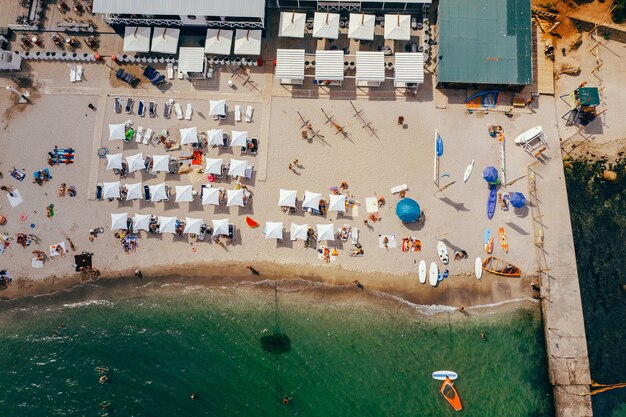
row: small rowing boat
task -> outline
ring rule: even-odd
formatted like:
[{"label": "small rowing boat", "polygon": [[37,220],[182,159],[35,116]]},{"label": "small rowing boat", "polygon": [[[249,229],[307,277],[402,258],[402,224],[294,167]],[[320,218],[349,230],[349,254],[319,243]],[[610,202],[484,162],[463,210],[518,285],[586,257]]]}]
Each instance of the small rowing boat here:
[{"label": "small rowing boat", "polygon": [[509,263],[496,257],[490,256],[483,263],[483,270],[487,271],[497,275],[509,277],[521,277],[521,269],[516,266]]},{"label": "small rowing boat", "polygon": [[445,380],[440,389],[440,392],[452,407],[457,411],[461,411],[463,407],[458,393],[455,387],[453,382],[446,376]]}]

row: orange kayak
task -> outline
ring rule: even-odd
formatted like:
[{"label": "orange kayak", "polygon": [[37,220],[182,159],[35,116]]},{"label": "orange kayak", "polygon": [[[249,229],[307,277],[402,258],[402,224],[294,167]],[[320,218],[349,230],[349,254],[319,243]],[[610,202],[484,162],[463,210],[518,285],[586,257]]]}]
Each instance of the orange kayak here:
[{"label": "orange kayak", "polygon": [[486,253],[491,254],[493,250],[494,244],[493,238],[491,235],[485,245],[485,249]]},{"label": "orange kayak", "polygon": [[447,377],[446,378],[440,389],[440,392],[452,407],[457,411],[461,411],[463,407],[460,398],[456,389],[452,381]]},{"label": "orange kayak", "polygon": [[503,226],[500,226],[499,231],[499,236],[501,245],[503,249],[507,254],[508,252],[508,244],[507,239],[504,228]]}]

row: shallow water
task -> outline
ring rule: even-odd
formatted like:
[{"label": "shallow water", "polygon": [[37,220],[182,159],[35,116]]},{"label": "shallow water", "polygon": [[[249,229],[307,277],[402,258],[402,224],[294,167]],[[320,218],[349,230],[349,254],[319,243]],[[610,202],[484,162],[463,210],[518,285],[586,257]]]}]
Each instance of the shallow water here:
[{"label": "shallow water", "polygon": [[[305,291],[272,291],[244,285],[236,289],[199,286],[149,284],[124,293],[103,290],[98,283],[57,295],[0,303],[2,318],[0,338],[0,408],[6,416],[78,416],[89,415],[154,416],[191,415],[219,416],[413,416],[418,415],[443,416],[456,414],[438,392],[439,384],[429,376],[434,370],[449,369],[460,374],[456,384],[468,416],[553,416],[551,390],[547,383],[545,355],[538,309],[520,309],[506,313],[459,318],[457,311],[426,316],[407,305],[376,302],[373,296],[355,294],[357,303],[308,297]],[[277,328],[289,336],[292,350],[280,356],[263,351],[259,338]],[[108,367],[108,384],[98,382],[98,367]],[[293,398],[288,406],[280,402],[285,394]],[[189,399],[192,392],[199,394],[196,402]],[[481,340],[480,332],[486,333],[487,341]]]}]

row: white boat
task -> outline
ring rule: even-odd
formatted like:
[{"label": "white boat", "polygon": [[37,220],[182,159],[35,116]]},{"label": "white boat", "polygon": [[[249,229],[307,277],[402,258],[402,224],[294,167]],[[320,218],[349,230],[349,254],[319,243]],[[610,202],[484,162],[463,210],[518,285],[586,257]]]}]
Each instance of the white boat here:
[{"label": "white boat", "polygon": [[443,264],[447,264],[449,260],[448,251],[447,246],[441,241],[439,241],[437,245],[438,254],[440,259]]},{"label": "white boat", "polygon": [[538,136],[543,134],[544,132],[542,126],[536,126],[524,132],[515,138],[514,142],[519,145],[524,144],[532,140]]}]

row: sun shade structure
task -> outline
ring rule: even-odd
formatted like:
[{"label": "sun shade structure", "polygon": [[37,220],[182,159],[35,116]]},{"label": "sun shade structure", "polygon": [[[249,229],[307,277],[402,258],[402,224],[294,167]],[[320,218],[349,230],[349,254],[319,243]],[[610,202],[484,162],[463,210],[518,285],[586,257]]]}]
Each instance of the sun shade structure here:
[{"label": "sun shade structure", "polygon": [[375,22],[375,16],[366,14],[350,14],[349,20],[348,35],[349,38],[359,40],[373,40],[374,36]]},{"label": "sun shade structure", "polygon": [[346,195],[339,195],[331,194],[329,197],[329,204],[328,211],[332,211],[345,212],[346,199]]},{"label": "sun shade structure", "polygon": [[266,222],[264,232],[265,239],[274,239],[283,240],[283,222]]},{"label": "sun shade structure", "polygon": [[384,22],[384,38],[388,39],[406,41],[410,40],[411,34],[410,35],[411,27],[411,15],[401,15],[397,14],[395,15],[385,15]]},{"label": "sun shade structure", "polygon": [[290,229],[290,240],[294,240],[298,239],[306,241],[308,238],[308,228],[309,228],[308,224],[298,224],[292,223]]},{"label": "sun shade structure", "polygon": [[222,167],[223,161],[222,159],[214,158],[207,158],[206,161],[206,166],[204,172],[206,174],[210,174],[221,175],[222,173]]},{"label": "sun shade structure", "polygon": [[184,16],[186,15],[207,16],[247,17],[262,18],[265,16],[265,2],[262,0],[186,0],[182,1],[160,0],[94,0],[93,9],[94,13],[108,13],[138,15],[153,15],[160,16],[167,15]]},{"label": "sun shade structure", "polygon": [[137,153],[139,154],[132,155],[127,157],[126,159],[128,167],[128,171],[131,173],[137,171],[145,169],[145,161],[142,153]]},{"label": "sun shade structure", "polygon": [[126,196],[126,200],[142,199],[144,198],[143,193],[143,185],[140,181],[139,183],[129,183],[125,185],[127,191]]},{"label": "sun shade structure", "polygon": [[261,45],[262,31],[260,30],[237,29],[235,34],[234,51],[234,55],[252,55],[256,56],[260,55],[261,49]]},{"label": "sun shade structure", "polygon": [[282,207],[296,207],[296,193],[298,193],[294,190],[290,190],[280,189],[280,193],[279,198],[278,205]]},{"label": "sun shade structure", "polygon": [[338,38],[339,30],[339,25],[340,15],[335,13],[323,12],[316,12],[314,15],[313,37],[317,38],[336,39]]},{"label": "sun shade structure", "polygon": [[305,191],[302,207],[305,208],[311,208],[317,210],[319,210],[319,204],[322,197],[321,193],[316,193],[308,191]]},{"label": "sun shade structure", "polygon": [[172,234],[176,233],[176,226],[177,218],[175,217],[170,217],[160,216],[158,217],[159,229],[159,233],[172,233]]},{"label": "sun shade structure", "polygon": [[103,197],[106,198],[119,198],[120,196],[120,184],[119,180],[114,182],[104,182],[103,185]]},{"label": "sun shade structure", "polygon": [[244,193],[242,189],[238,189],[240,190],[227,190],[227,205],[228,207],[233,206],[239,206],[243,207],[244,205],[243,199],[244,195]]},{"label": "sun shade structure", "polygon": [[207,31],[204,50],[206,54],[221,55],[230,55],[231,47],[232,46],[233,32],[232,30],[216,29],[208,29]]},{"label": "sun shade structure", "polygon": [[385,81],[385,69],[384,52],[356,51],[356,75],[357,85],[362,86],[373,86],[378,87],[381,83]]},{"label": "sun shade structure", "polygon": [[154,155],[153,158],[153,163],[152,172],[169,172],[169,163],[170,159],[169,155]]},{"label": "sun shade structure", "polygon": [[225,116],[226,114],[226,104],[225,100],[210,100],[209,107],[209,116]]},{"label": "sun shade structure", "polygon": [[121,169],[122,167],[122,154],[120,153],[118,154],[108,154],[106,155],[107,161],[107,165],[106,170]]},{"label": "sun shade structure", "polygon": [[237,176],[241,177],[245,176],[246,166],[247,168],[247,163],[245,160],[241,160],[231,159],[228,175],[233,176]]},{"label": "sun shade structure", "polygon": [[306,24],[306,13],[286,12],[282,12],[280,17],[279,32],[279,37],[303,38]]},{"label": "sun shade structure", "polygon": [[419,204],[415,200],[408,198],[403,198],[396,204],[396,213],[399,219],[404,223],[416,222],[419,218],[421,214],[421,209]]},{"label": "sun shade structure", "polygon": [[234,131],[234,129],[231,133],[231,141],[230,146],[233,147],[245,147],[247,144],[248,135],[248,131]]},{"label": "sun shade structure", "polygon": [[128,226],[128,213],[111,213],[111,230],[126,230]]},{"label": "sun shade structure", "polygon": [[166,186],[164,182],[159,184],[149,186],[149,190],[151,195],[151,202],[156,202],[168,199]]},{"label": "sun shade structure", "polygon": [[220,219],[216,220],[216,219],[212,220],[213,228],[213,236],[228,235],[229,233],[229,222],[228,218],[224,219]]},{"label": "sun shade structure", "polygon": [[204,186],[202,193],[202,204],[206,205],[208,204],[215,205],[219,205],[220,203],[219,198],[220,188],[216,188]]},{"label": "sun shade structure", "polygon": [[318,242],[323,241],[333,240],[335,239],[334,230],[334,224],[330,223],[332,224],[318,224],[316,225],[317,233],[317,240]]},{"label": "sun shade structure", "polygon": [[198,235],[200,234],[200,230],[203,224],[203,223],[202,219],[199,219],[186,217],[185,220],[185,227],[182,233],[186,233]]},{"label": "sun shade structure", "polygon": [[141,230],[149,231],[149,228],[151,216],[150,215],[146,215],[140,214],[137,213],[133,218],[133,232],[137,233],[140,229]]},{"label": "sun shade structure", "polygon": [[305,66],[305,49],[278,49],[277,52],[275,73],[277,79],[279,79],[282,84],[302,84],[304,80]]},{"label": "sun shade structure", "polygon": [[151,27],[146,27],[128,26],[125,28],[124,43],[123,50],[126,52],[150,52]]},{"label": "sun shade structure", "polygon": [[175,189],[176,191],[175,202],[192,202],[194,197],[193,193],[193,189],[192,185],[184,185],[180,186],[176,186]]},{"label": "sun shade structure", "polygon": [[317,50],[315,56],[316,61],[315,72],[315,79],[319,81],[343,81],[344,77],[344,53],[340,50]]},{"label": "sun shade structure", "polygon": [[224,131],[221,129],[209,129],[211,130],[207,130],[207,145],[212,146],[222,146],[224,142]]},{"label": "sun shade structure", "polygon": [[180,129],[181,140],[181,144],[193,144],[198,143],[197,132],[197,131],[196,127],[193,127],[189,128],[184,128]]},{"label": "sun shade structure", "polygon": [[406,86],[406,84],[420,84],[424,82],[424,57],[423,53],[395,53],[395,75],[394,82],[395,86]]},{"label": "sun shade structure", "polygon": [[125,139],[125,124],[110,124],[109,127],[109,140],[121,140]]},{"label": "sun shade structure", "polygon": [[201,78],[205,76],[206,60],[204,48],[200,47],[180,47],[178,62],[179,71],[188,75],[188,77],[197,78]]},{"label": "sun shade structure", "polygon": [[169,28],[167,27],[155,27],[153,32],[151,48],[152,52],[175,55],[178,51],[178,45],[180,34],[180,29]]}]

